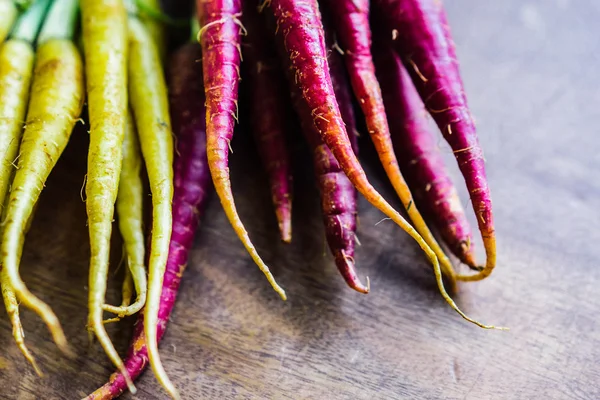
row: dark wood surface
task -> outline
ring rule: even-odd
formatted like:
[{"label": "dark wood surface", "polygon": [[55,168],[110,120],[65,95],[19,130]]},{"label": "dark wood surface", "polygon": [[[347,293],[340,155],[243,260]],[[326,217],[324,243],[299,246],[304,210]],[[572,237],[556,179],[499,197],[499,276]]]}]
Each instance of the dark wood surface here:
[{"label": "dark wood surface", "polygon": [[[456,300],[467,313],[487,322],[509,326],[510,332],[484,331],[461,320],[441,299],[428,266],[415,244],[390,221],[375,225],[383,216],[361,199],[357,263],[361,276],[370,276],[373,293],[363,296],[346,288],[326,253],[316,195],[308,171],[297,167],[293,244],[285,247],[278,242],[264,177],[257,166],[257,158],[243,137],[235,143],[232,168],[239,210],[258,248],[289,295],[289,302],[279,301],[234,235],[214,197],[199,230],[171,323],[161,347],[163,363],[185,399],[213,398],[266,399],[401,399],[600,399],[600,229],[600,141],[597,134],[600,54],[597,25],[600,7],[592,0],[482,1],[454,0],[447,3],[467,90],[488,163],[488,175],[493,192],[498,240],[498,268],[485,282],[462,285]],[[85,331],[88,255],[85,209],[79,195],[85,171],[85,134],[77,133],[45,189],[23,256],[22,272],[31,290],[53,306],[79,356],[74,362],[63,358],[52,343],[44,325],[28,310],[21,311],[28,344],[47,375],[38,379],[14,346],[5,312],[0,310],[0,399],[77,399],[101,385],[113,369],[97,344],[89,348]],[[125,399],[166,399],[149,371],[137,382],[138,394]],[[134,319],[108,327],[118,349],[124,354]],[[388,198],[394,198],[376,166],[367,171]],[[108,298],[116,303],[122,270],[111,276]],[[114,267],[118,264],[120,250],[115,250]]]}]

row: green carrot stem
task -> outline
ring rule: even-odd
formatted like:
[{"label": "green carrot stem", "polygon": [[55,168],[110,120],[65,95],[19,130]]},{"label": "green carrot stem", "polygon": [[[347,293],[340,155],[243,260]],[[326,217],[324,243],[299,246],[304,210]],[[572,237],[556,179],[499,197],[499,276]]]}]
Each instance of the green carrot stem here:
[{"label": "green carrot stem", "polygon": [[78,19],[77,19],[79,8],[79,0],[55,0],[49,11],[37,40],[38,45],[43,43],[50,39],[73,39],[75,29]]},{"label": "green carrot stem", "polygon": [[32,44],[34,43],[52,0],[37,0],[18,18],[9,37],[12,39],[22,40]]}]

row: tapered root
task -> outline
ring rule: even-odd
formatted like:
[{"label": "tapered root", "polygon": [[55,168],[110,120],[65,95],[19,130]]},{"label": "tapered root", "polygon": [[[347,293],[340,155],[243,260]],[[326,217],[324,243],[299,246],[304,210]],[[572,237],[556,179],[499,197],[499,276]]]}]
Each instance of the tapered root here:
[{"label": "tapered root", "polygon": [[34,358],[25,344],[24,339],[24,333],[20,318],[17,299],[15,294],[11,287],[9,287],[9,283],[4,275],[1,279],[2,289],[2,293],[8,317],[12,325],[12,334],[17,346],[25,358],[31,365],[38,376],[42,377],[43,375]]},{"label": "tapered root", "polygon": [[93,318],[90,325],[88,327],[88,331],[90,335],[95,334],[96,337],[105,351],[109,358],[123,376],[126,382],[128,389],[134,395],[137,391],[125,366],[115,349],[104,327],[104,321],[102,321],[100,312],[99,318]]},{"label": "tapered root", "polygon": [[46,324],[57,347],[67,356],[74,359],[76,355],[70,347],[60,323],[57,317],[50,307],[30,292],[21,281],[18,285],[14,287],[17,297],[22,303],[24,305],[36,313]]},{"label": "tapered root", "polygon": [[339,271],[343,277],[348,286],[353,289],[360,293],[367,294],[370,292],[370,281],[367,276],[367,285],[365,286],[360,280],[355,272],[354,261],[351,257],[346,256],[343,254],[338,254],[335,258],[336,265]]},{"label": "tapered root", "polygon": [[462,281],[470,282],[483,280],[489,276],[492,272],[495,267],[496,261],[496,244],[495,235],[493,231],[490,235],[483,235],[483,242],[486,254],[486,262],[485,266],[478,268],[479,270],[478,274],[468,275],[456,275],[457,280]]}]

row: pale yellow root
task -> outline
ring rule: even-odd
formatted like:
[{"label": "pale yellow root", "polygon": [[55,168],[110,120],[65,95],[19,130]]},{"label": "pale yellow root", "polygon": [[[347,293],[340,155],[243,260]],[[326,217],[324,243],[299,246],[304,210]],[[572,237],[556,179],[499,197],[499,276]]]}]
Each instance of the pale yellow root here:
[{"label": "pale yellow root", "polygon": [[116,200],[122,161],[122,150],[127,111],[127,12],[123,0],[81,0],[82,32],[85,57],[85,66],[90,126],[90,137],[86,191],[86,206],[90,239],[89,309],[88,322],[91,338],[94,333],[107,355],[123,375],[131,392],[136,392],[130,377],[103,325],[103,306],[105,301],[114,205]]},{"label": "pale yellow root", "polygon": [[152,225],[151,250],[148,268],[149,272],[147,301],[144,311],[144,331],[146,338],[149,361],[156,378],[171,397],[178,399],[179,395],[175,387],[169,379],[160,360],[157,337],[158,315],[164,275],[168,258],[172,226],[173,168],[173,155],[174,151],[165,78],[156,45],[143,24],[134,17],[129,17],[130,56],[128,69],[130,101],[139,135],[142,153],[147,169],[150,188],[152,195]]},{"label": "pale yellow root", "polygon": [[26,124],[21,143],[17,171],[13,181],[6,213],[6,218],[2,242],[2,264],[12,288],[22,304],[36,312],[47,324],[57,345],[67,354],[71,354],[59,321],[51,308],[28,290],[19,273],[19,263],[26,230],[38,198],[50,173],[67,144],[74,125],[79,118],[84,101],[83,80],[83,68],[81,58],[75,46],[68,40],[51,40],[42,44],[37,51]]}]

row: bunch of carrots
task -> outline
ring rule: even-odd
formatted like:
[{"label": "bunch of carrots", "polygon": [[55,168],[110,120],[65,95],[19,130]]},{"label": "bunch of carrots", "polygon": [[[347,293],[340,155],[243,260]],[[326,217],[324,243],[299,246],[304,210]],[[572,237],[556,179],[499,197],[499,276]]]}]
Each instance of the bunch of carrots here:
[{"label": "bunch of carrots", "polygon": [[[236,210],[229,174],[230,145],[238,117],[239,100],[245,101],[251,128],[269,181],[274,211],[284,243],[292,241],[292,171],[289,148],[290,136],[299,129],[311,150],[327,242],[339,272],[351,289],[368,294],[371,285],[360,280],[354,264],[358,192],[414,239],[432,264],[439,290],[452,308],[467,320],[487,329],[496,327],[481,324],[462,313],[445,290],[444,281],[454,289],[457,281],[477,281],[489,276],[495,265],[496,253],[492,206],[482,154],[462,83],[454,44],[440,0],[197,0],[194,8],[181,0],[171,7],[187,10],[191,17],[181,21],[162,12],[158,0],[0,0],[0,144],[3,156],[0,174],[0,195],[3,199],[1,234],[1,288],[16,343],[38,374],[43,374],[25,344],[18,306],[31,308],[45,321],[57,346],[67,355],[73,354],[53,309],[28,290],[18,270],[26,234],[47,179],[68,142],[76,123],[85,123],[90,133],[85,193],[91,251],[89,281],[88,330],[100,343],[117,370],[89,399],[112,399],[129,389],[148,363],[171,398],[180,397],[159,361],[158,342],[163,337],[202,211],[213,187],[237,236],[278,295],[287,298],[255,248]],[[484,264],[476,261],[472,231],[429,126],[429,114],[453,151],[469,192],[486,255]],[[358,128],[362,120],[410,223],[373,188],[358,160]],[[128,263],[120,305],[105,304],[110,246],[115,209]],[[103,325],[139,313],[131,346],[124,362],[114,347]],[[168,28],[189,25],[191,34],[187,42],[168,47]],[[151,194],[151,235],[147,252],[143,214],[146,180]],[[448,253],[473,270],[474,275],[457,274]]]}]

